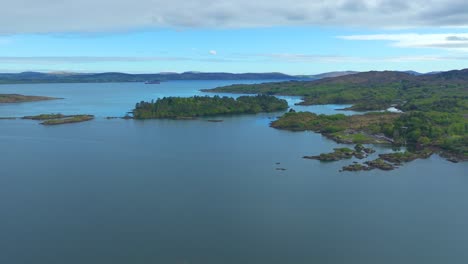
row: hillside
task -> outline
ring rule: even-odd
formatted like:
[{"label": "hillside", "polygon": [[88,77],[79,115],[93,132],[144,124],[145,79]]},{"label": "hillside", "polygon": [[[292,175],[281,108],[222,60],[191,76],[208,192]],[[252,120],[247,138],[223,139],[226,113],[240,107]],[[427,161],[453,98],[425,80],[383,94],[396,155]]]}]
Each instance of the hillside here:
[{"label": "hillside", "polygon": [[302,96],[304,105],[319,104],[354,104],[352,110],[383,110],[394,104],[403,109],[414,108],[414,104],[423,104],[427,106],[441,99],[447,100],[460,97],[464,99],[451,107],[459,106],[467,111],[468,81],[468,69],[451,71],[428,75],[415,75],[402,72],[390,71],[372,71],[337,77],[310,81],[293,81],[246,85],[232,85],[203,91],[210,92],[245,93],[250,94],[290,95]]},{"label": "hillside", "polygon": [[333,72],[329,72],[313,75],[308,76],[312,78],[314,79],[317,79],[330,78],[344,76],[352,74],[354,74],[359,73],[356,71],[337,71]]}]

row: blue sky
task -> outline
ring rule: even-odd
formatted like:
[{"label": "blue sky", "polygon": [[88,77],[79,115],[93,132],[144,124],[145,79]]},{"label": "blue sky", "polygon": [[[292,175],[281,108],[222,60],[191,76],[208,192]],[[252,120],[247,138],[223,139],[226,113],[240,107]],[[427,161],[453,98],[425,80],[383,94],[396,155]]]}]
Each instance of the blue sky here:
[{"label": "blue sky", "polygon": [[[311,10],[302,14],[296,9],[280,8],[270,11],[271,6],[260,6],[259,13],[264,18],[260,21],[253,16],[235,12],[237,5],[216,7],[206,18],[202,17],[207,8],[194,9],[194,14],[180,14],[174,19],[172,9],[152,12],[151,24],[140,22],[134,25],[137,10],[131,12],[124,8],[128,0],[117,0],[123,7],[115,10],[116,15],[121,14],[122,20],[102,19],[102,13],[91,14],[78,11],[72,23],[65,15],[46,14],[48,9],[31,7],[31,13],[43,11],[51,20],[45,22],[43,17],[22,17],[14,3],[9,13],[17,13],[11,26],[3,26],[0,17],[0,72],[38,71],[58,71],[91,72],[116,71],[137,73],[199,71],[250,72],[282,72],[290,74],[313,74],[331,71],[354,70],[358,71],[377,70],[414,70],[424,72],[468,68],[468,18],[454,9],[446,11],[444,15],[454,18],[442,20],[437,24],[424,20],[422,14],[409,13],[397,23],[369,14],[376,11],[388,12],[389,8],[402,8],[399,1],[354,1],[362,4],[358,12],[355,5],[341,1],[340,9],[331,13],[332,19],[313,20],[313,14],[308,18],[309,13],[324,11],[322,6],[303,5]],[[67,8],[66,3],[59,7],[53,0],[36,0],[44,5],[50,5],[55,8]],[[279,17],[283,12],[286,18],[282,20],[270,15],[271,11]],[[454,1],[465,9],[468,5],[458,1]],[[361,10],[366,7],[370,10],[367,14]],[[210,0],[197,0],[201,4]],[[356,12],[356,18],[351,17],[352,12]],[[410,20],[416,15],[420,20]],[[440,10],[425,10],[433,13]],[[373,2],[382,2],[378,6]]]}]

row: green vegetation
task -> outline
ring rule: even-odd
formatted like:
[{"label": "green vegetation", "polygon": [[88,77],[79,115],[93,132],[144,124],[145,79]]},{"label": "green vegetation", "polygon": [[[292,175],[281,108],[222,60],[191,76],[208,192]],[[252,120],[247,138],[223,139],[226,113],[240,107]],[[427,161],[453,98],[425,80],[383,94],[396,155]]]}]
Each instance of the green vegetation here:
[{"label": "green vegetation", "polygon": [[367,72],[312,81],[296,81],[243,85],[233,85],[203,91],[212,92],[247,93],[278,95],[291,95],[300,96],[305,100],[301,104],[307,105],[318,104],[354,104],[350,109],[367,111],[388,109],[392,104],[404,111],[425,111],[430,110],[434,111],[453,112],[468,111],[468,69],[463,70],[446,72],[437,74],[416,76],[401,72]]},{"label": "green vegetation", "polygon": [[439,112],[432,111],[426,112],[414,111],[403,115],[390,125],[382,127],[382,131],[388,136],[392,136],[397,144],[406,144],[416,150],[421,150],[433,147],[439,148],[454,155],[464,158],[468,157],[468,120],[466,114],[461,113]]},{"label": "green vegetation", "polygon": [[371,170],[373,169],[368,166],[362,164],[357,163],[349,165],[343,167],[342,170],[343,171],[366,171]]},{"label": "green vegetation", "polygon": [[317,156],[305,156],[302,158],[309,159],[314,159],[326,162],[336,161],[344,159],[349,159],[353,157],[354,153],[355,152],[351,149],[347,148],[335,148],[333,153],[323,153]]},{"label": "green vegetation", "polygon": [[433,154],[430,150],[423,150],[425,151],[415,152],[411,152],[407,151],[403,152],[397,152],[393,153],[381,154],[379,156],[381,159],[395,164],[399,164],[412,161],[416,159],[423,158],[423,159],[428,158]]},{"label": "green vegetation", "polygon": [[214,89],[208,91],[223,92],[277,94],[301,96],[304,101],[300,104],[353,104],[348,110],[384,110],[392,106],[405,112],[402,114],[374,113],[349,117],[342,115],[321,116],[310,113],[288,113],[276,121],[272,123],[272,127],[294,131],[311,130],[322,134],[340,143],[382,143],[386,142],[398,145],[405,145],[413,153],[418,153],[424,150],[438,151],[452,160],[468,159],[468,69],[463,70],[444,72],[436,74],[415,76],[401,72],[367,72],[313,81],[296,81],[246,85],[233,85]]},{"label": "green vegetation", "polygon": [[191,119],[196,117],[209,116],[239,114],[253,114],[261,112],[272,112],[285,110],[289,107],[286,101],[273,96],[261,95],[255,96],[242,96],[236,99],[229,97],[221,97],[217,96],[211,97],[206,96],[204,97],[196,96],[187,98],[171,97],[166,97],[153,102],[143,102],[137,103],[133,113],[135,119],[156,119],[160,118],[179,119]]},{"label": "green vegetation", "polygon": [[342,171],[368,171],[376,169],[378,169],[386,171],[393,170],[398,167],[393,164],[386,162],[382,159],[379,158],[371,161],[367,161],[362,164],[356,163],[342,167]]},{"label": "green vegetation", "polygon": [[379,159],[364,162],[364,164],[369,165],[367,166],[371,169],[377,168],[381,170],[386,170],[386,171],[395,169],[395,166],[392,164],[386,162],[382,159],[378,158]]},{"label": "green vegetation", "polygon": [[359,115],[347,116],[342,114],[330,115],[319,115],[308,112],[290,112],[285,114],[277,120],[271,123],[271,126],[275,128],[296,131],[303,131],[308,130],[320,133],[340,143],[354,143],[358,144],[371,143],[391,143],[392,139],[385,136],[382,132],[382,128],[387,126],[399,118],[400,114],[386,113],[370,113],[363,115]]},{"label": "green vegetation", "polygon": [[30,116],[26,116],[22,119],[39,120],[44,121],[39,124],[46,125],[58,125],[62,124],[75,123],[89,121],[95,118],[94,117],[93,115],[73,115],[53,114],[40,114],[42,115]]},{"label": "green vegetation", "polygon": [[367,161],[362,164],[357,163],[342,167],[342,171],[366,171],[375,169],[386,170],[392,170],[396,168],[403,163],[412,161],[416,159],[424,159],[428,158],[432,155],[432,151],[426,149],[426,150],[415,152],[411,152],[407,151],[403,152],[398,152],[383,154],[379,154],[379,158],[371,161]]},{"label": "green vegetation", "polygon": [[317,115],[309,112],[287,113],[270,125],[275,128],[296,131],[300,131],[309,130],[320,133],[340,143],[391,143],[395,145],[405,145],[413,152],[417,152],[428,149],[435,149],[443,151],[447,155],[461,159],[468,159],[468,119],[461,114],[456,113],[430,112],[426,112],[414,111],[403,114],[381,113],[370,113],[362,115],[345,116],[341,114],[335,115]]},{"label": "green vegetation", "polygon": [[41,123],[41,124],[46,125],[58,125],[62,124],[75,123],[89,121],[95,118],[94,117],[93,115],[74,115],[76,116],[72,116],[61,119],[55,119],[47,120]]},{"label": "green vegetation", "polygon": [[17,94],[0,94],[0,103],[13,103],[30,102],[47,100],[51,100],[60,99],[58,98],[47,97],[41,96],[28,96]]},{"label": "green vegetation", "polygon": [[55,119],[59,119],[68,117],[62,114],[39,114],[41,115],[29,116],[25,116],[21,119],[39,120],[46,120]]}]

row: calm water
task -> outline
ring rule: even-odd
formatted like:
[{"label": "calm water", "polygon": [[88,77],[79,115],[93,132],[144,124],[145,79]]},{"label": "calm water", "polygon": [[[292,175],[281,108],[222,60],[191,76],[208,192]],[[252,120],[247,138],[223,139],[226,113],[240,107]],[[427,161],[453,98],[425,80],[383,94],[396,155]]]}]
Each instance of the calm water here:
[{"label": "calm water", "polygon": [[[338,173],[340,167],[352,161],[329,163],[301,159],[302,156],[327,152],[337,144],[311,132],[295,133],[268,128],[268,123],[280,113],[222,118],[224,122],[153,120],[145,121],[105,120],[105,116],[120,116],[131,110],[136,101],[171,95],[184,96],[199,94],[198,89],[213,87],[230,82],[199,81],[195,82],[172,82],[151,86],[139,84],[69,84],[0,86],[0,93],[15,93],[64,97],[64,100],[0,106],[0,116],[17,116],[51,112],[95,114],[99,118],[90,122],[53,127],[46,127],[30,120],[0,120],[0,263],[92,264],[111,263],[213,264],[234,263],[262,264],[279,263],[354,263],[358,264],[431,263],[468,264],[468,180],[466,163],[452,164],[436,156],[426,160],[418,160],[392,172]],[[333,113],[338,106],[303,107],[319,113]],[[298,98],[288,98],[291,104]],[[380,146],[379,151],[390,151]]]}]

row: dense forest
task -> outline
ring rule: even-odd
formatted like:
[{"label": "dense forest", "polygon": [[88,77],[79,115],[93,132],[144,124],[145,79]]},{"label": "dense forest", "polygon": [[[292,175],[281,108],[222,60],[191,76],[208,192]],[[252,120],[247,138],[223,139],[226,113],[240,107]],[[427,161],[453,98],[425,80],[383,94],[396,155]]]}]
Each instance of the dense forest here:
[{"label": "dense forest", "polygon": [[191,118],[205,116],[227,115],[236,114],[252,114],[262,112],[272,112],[285,110],[289,107],[286,101],[273,96],[263,95],[255,96],[242,96],[237,98],[214,96],[215,97],[201,96],[196,96],[187,98],[173,97],[165,97],[152,102],[141,102],[136,104],[133,114],[135,119],[148,119],[167,118],[171,119],[184,118]]}]

